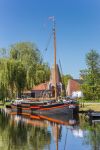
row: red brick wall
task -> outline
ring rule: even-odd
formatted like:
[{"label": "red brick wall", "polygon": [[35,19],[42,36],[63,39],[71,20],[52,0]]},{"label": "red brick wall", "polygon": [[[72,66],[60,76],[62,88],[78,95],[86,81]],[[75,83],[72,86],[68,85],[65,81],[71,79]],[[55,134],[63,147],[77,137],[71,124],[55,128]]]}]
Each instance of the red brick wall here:
[{"label": "red brick wall", "polygon": [[66,92],[68,96],[72,95],[72,92],[76,91],[80,91],[80,85],[77,81],[70,79],[68,82],[67,88]]}]

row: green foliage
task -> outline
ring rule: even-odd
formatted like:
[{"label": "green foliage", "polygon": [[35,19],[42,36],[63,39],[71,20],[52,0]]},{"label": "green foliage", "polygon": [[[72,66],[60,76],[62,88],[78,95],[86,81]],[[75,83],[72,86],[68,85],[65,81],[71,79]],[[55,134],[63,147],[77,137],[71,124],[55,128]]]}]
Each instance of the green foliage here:
[{"label": "green foliage", "polygon": [[50,69],[47,64],[39,64],[38,66],[37,64],[36,77],[36,81],[35,79],[36,82],[34,83],[38,84],[42,82],[43,84],[45,81],[49,81],[50,77]]},{"label": "green foliage", "polygon": [[26,85],[27,89],[31,89],[33,86],[42,82],[44,82],[48,80],[50,75],[50,69],[48,65],[44,63],[43,62],[40,52],[36,47],[35,45],[29,42],[21,42],[23,43],[18,43],[11,46],[10,55],[10,57],[16,60],[18,60],[22,62],[24,67],[25,67],[26,73]]},{"label": "green foliage", "polygon": [[15,69],[16,67],[15,72],[15,84],[17,89],[18,95],[18,97],[21,97],[21,93],[24,89],[26,85],[26,71],[24,66],[22,66],[24,65],[20,63],[22,62],[18,62],[17,61],[16,65]]},{"label": "green foliage", "polygon": [[18,43],[11,46],[10,53],[10,58],[16,59],[17,60],[21,60],[26,66],[27,67],[31,64],[37,63],[35,64],[40,63],[42,62],[42,58],[40,52],[36,47],[35,44],[28,42],[20,42],[22,43]]},{"label": "green foliage", "polygon": [[66,96],[66,89],[68,82],[69,79],[73,79],[73,77],[71,75],[67,74],[66,75],[62,75],[61,77],[62,85],[62,89],[61,96],[64,97]]},{"label": "green foliage", "polygon": [[7,63],[6,59],[2,58],[4,59],[0,59],[0,98],[4,103],[4,100],[7,96],[7,89],[8,85],[7,76],[6,63]]},{"label": "green foliage", "polygon": [[5,48],[1,48],[0,51],[1,58],[2,56],[3,58],[6,57],[6,49]]},{"label": "green foliage", "polygon": [[[17,150],[19,149],[23,150],[27,150],[31,148],[34,150],[40,150],[45,149],[46,146],[50,144],[51,139],[51,135],[47,128],[45,123],[42,122],[37,122],[37,120],[29,120],[29,125],[27,121],[23,123],[22,121],[16,121],[12,116],[12,120],[8,114],[7,116],[4,112],[0,112],[0,134],[1,136],[4,144],[3,148],[8,150]],[[7,139],[7,141],[5,140],[3,140],[3,139]],[[42,128],[41,126],[42,123]],[[32,122],[32,126],[31,124]],[[36,124],[38,123],[38,125]],[[40,128],[39,126],[40,124]]]},{"label": "green foliage", "polygon": [[62,82],[65,87],[66,87],[69,79],[73,79],[74,78],[70,75],[68,74],[66,75],[62,75]]},{"label": "green foliage", "polygon": [[84,82],[84,84],[82,86],[83,93],[85,97],[85,99],[97,100],[100,99],[100,54],[98,54],[95,50],[91,50],[86,56],[86,59],[87,69],[83,70],[81,70],[81,77],[83,78]]},{"label": "green foliage", "polygon": [[40,51],[36,48],[35,44],[28,42],[20,42],[22,43],[17,43],[11,46],[9,50],[10,56],[9,54],[7,58],[6,55],[6,50],[4,49],[1,50],[2,57],[0,59],[0,85],[1,99],[4,99],[8,97],[12,99],[13,98],[17,96],[21,97],[21,94],[24,89],[31,89],[33,86],[42,82],[48,81],[50,76],[50,69],[48,65],[49,64],[43,63],[43,62]]},{"label": "green foliage", "polygon": [[81,116],[80,119],[80,128],[84,131],[88,130],[87,131],[88,135],[87,133],[83,138],[83,141],[86,146],[89,145],[91,145],[91,150],[99,150],[100,148],[100,124],[98,123],[93,123],[92,125],[91,121],[92,123],[92,120],[86,121],[86,119],[84,119],[84,116]]}]

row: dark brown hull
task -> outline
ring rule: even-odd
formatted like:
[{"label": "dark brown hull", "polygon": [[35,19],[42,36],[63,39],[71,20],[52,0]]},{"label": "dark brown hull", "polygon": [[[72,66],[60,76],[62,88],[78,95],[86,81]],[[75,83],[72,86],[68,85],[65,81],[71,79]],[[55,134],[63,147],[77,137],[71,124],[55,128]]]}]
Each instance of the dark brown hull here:
[{"label": "dark brown hull", "polygon": [[78,111],[79,107],[77,105],[73,105],[76,107],[72,108],[69,108],[70,105],[61,103],[47,104],[42,105],[44,104],[35,104],[37,105],[30,103],[24,103],[22,104],[18,104],[16,105],[12,104],[11,107],[12,111],[14,111],[18,113],[26,113],[35,114],[48,115],[46,114],[53,115],[55,114],[60,115],[65,115],[69,113],[78,113]]}]

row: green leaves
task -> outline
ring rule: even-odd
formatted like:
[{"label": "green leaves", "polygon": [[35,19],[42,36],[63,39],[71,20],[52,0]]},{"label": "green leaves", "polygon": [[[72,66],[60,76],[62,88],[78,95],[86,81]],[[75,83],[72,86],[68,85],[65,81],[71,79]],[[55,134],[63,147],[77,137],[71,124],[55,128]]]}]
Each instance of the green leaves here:
[{"label": "green leaves", "polygon": [[16,64],[15,77],[15,85],[17,89],[18,95],[18,97],[21,97],[21,93],[24,89],[26,85],[26,71],[24,66],[21,62],[17,62]]},{"label": "green leaves", "polygon": [[87,69],[83,70],[81,70],[81,75],[84,81],[84,85],[83,83],[82,88],[85,98],[87,99],[96,100],[100,99],[100,93],[99,95],[100,91],[100,54],[98,54],[95,50],[91,50],[90,52],[86,54],[86,59]]},{"label": "green leaves", "polygon": [[73,79],[73,77],[72,76],[68,74],[69,75],[62,75],[62,81],[64,86],[66,87],[67,84],[69,79]]},{"label": "green leaves", "polygon": [[35,79],[36,83],[35,81],[36,84],[43,83],[47,81],[49,81],[50,77],[50,69],[47,64],[43,63],[45,64],[41,64],[37,65],[36,74],[36,81]]},{"label": "green leaves", "polygon": [[[17,96],[21,97],[21,93],[22,93],[24,89],[31,89],[33,86],[42,82],[48,81],[50,76],[50,69],[48,65],[49,64],[43,63],[43,62],[40,51],[37,49],[35,44],[28,42],[21,42],[13,45],[12,44],[9,50],[10,54],[7,58],[4,52],[1,57],[0,60],[0,85],[1,91],[7,91],[6,92],[1,94],[1,98],[2,96],[5,100],[6,97],[13,98]],[[4,89],[5,87],[5,90]]]}]

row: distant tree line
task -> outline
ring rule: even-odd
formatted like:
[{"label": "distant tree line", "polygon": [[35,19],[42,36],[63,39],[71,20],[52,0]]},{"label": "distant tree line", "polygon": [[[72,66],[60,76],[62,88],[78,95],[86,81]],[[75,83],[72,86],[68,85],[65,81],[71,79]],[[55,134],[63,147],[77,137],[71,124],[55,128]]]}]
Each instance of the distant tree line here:
[{"label": "distant tree line", "polygon": [[8,97],[12,99],[12,98],[17,97],[15,96],[21,97],[21,92],[22,94],[23,90],[28,89],[28,90],[32,88],[33,86],[38,84],[42,82],[48,81],[50,77],[50,68],[48,64],[43,62],[43,60],[40,52],[35,45],[35,44],[28,42],[21,42],[10,46],[9,50],[3,49],[1,49],[0,58],[0,98],[1,100],[5,100]]}]

